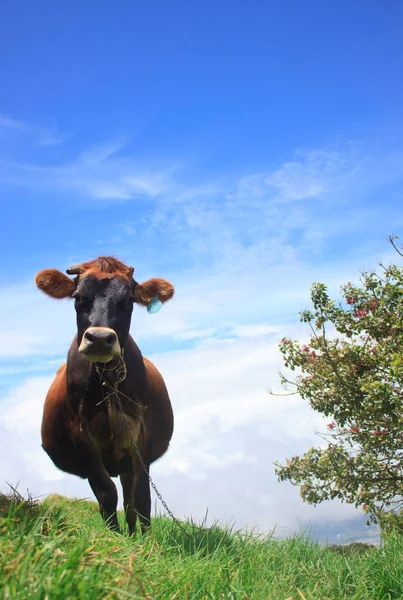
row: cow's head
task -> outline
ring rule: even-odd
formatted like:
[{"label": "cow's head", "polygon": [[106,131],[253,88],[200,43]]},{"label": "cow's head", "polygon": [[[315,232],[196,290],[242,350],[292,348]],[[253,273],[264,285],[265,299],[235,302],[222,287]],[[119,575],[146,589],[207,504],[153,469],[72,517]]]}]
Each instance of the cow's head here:
[{"label": "cow's head", "polygon": [[149,306],[154,302],[165,302],[174,296],[174,286],[164,279],[154,278],[140,284],[133,279],[133,267],[129,267],[113,257],[100,257],[93,261],[73,266],[67,269],[67,273],[76,277],[72,278],[55,269],[47,269],[39,272],[36,276],[35,281],[38,288],[53,298],[74,298],[77,317],[77,340],[80,352],[93,362],[107,362],[120,355],[129,333],[133,303]]}]

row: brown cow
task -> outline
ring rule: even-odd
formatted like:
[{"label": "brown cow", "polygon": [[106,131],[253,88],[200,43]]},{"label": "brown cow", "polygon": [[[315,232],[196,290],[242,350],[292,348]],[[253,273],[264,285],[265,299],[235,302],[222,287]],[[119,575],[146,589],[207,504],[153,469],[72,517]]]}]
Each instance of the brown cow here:
[{"label": "brown cow", "polygon": [[[53,298],[74,298],[77,317],[77,333],[70,347],[66,363],[60,367],[46,397],[42,423],[42,446],[57,467],[61,470],[87,479],[99,503],[101,514],[111,529],[119,530],[117,515],[117,490],[111,478],[119,475],[123,490],[125,512],[130,534],[135,530],[138,513],[143,531],[150,525],[151,504],[148,471],[150,464],[166,453],[173,431],[173,416],[171,404],[162,376],[150,361],[144,358],[129,332],[133,302],[147,306],[173,298],[174,290],[173,285],[164,279],[154,278],[139,285],[133,278],[134,269],[111,257],[100,257],[93,261],[73,266],[66,272],[77,276],[73,279],[54,269],[47,269],[38,273],[35,280],[38,288]],[[139,463],[136,446],[146,467],[146,471]]]}]

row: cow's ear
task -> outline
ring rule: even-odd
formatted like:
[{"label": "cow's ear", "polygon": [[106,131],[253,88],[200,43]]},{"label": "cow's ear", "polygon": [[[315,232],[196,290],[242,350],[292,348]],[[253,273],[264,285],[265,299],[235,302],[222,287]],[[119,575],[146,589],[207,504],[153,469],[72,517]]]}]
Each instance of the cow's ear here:
[{"label": "cow's ear", "polygon": [[159,278],[154,278],[137,285],[134,290],[134,301],[137,303],[148,307],[153,300],[158,299],[162,304],[172,298],[174,294],[174,286],[167,280]]},{"label": "cow's ear", "polygon": [[36,286],[47,295],[53,298],[59,299],[71,297],[76,288],[75,281],[56,269],[45,269],[36,274],[35,280]]}]

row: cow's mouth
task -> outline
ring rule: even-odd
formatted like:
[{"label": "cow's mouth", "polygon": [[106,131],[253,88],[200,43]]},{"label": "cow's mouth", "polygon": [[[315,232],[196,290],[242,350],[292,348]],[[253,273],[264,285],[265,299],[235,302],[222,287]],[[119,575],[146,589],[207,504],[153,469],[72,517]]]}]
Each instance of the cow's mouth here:
[{"label": "cow's mouth", "polygon": [[115,355],[109,354],[110,355],[104,354],[94,354],[85,352],[81,352],[90,362],[99,363],[106,363],[110,362],[114,357],[115,359]]}]

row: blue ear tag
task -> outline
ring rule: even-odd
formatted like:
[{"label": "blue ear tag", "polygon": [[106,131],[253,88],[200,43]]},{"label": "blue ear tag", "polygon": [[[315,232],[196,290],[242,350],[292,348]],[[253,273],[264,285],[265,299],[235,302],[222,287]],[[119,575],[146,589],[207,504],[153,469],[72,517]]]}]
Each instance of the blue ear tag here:
[{"label": "blue ear tag", "polygon": [[162,303],[159,299],[158,296],[155,296],[152,301],[148,304],[147,308],[147,312],[151,314],[157,313],[161,308],[162,307]]}]

